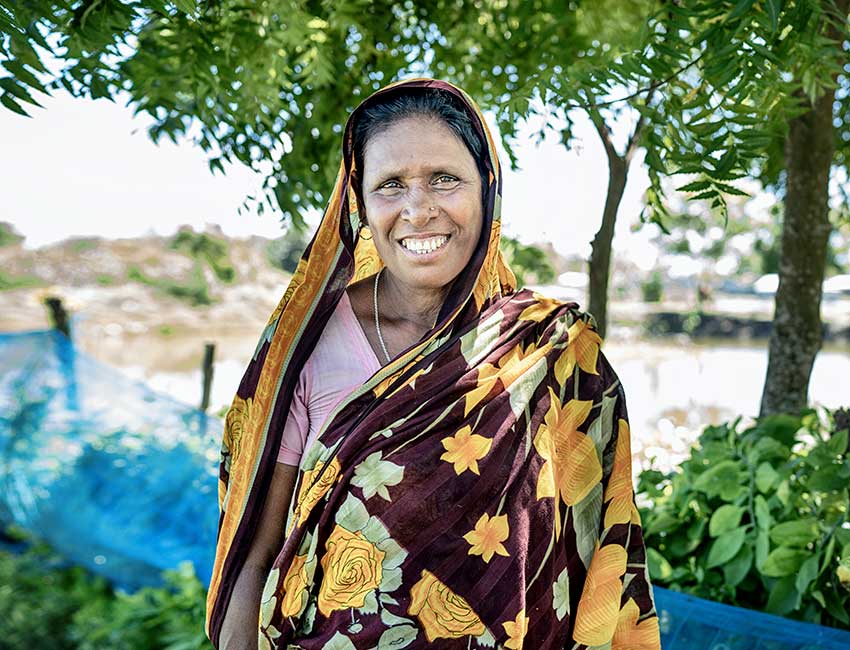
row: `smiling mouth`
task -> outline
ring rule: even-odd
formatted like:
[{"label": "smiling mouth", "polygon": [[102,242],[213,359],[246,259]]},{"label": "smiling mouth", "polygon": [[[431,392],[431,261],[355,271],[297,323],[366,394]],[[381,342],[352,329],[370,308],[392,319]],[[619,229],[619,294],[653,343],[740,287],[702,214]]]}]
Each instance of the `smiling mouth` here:
[{"label": "smiling mouth", "polygon": [[440,250],[445,247],[450,238],[449,234],[425,238],[415,238],[411,237],[400,240],[400,245],[406,250],[416,255],[425,255]]}]

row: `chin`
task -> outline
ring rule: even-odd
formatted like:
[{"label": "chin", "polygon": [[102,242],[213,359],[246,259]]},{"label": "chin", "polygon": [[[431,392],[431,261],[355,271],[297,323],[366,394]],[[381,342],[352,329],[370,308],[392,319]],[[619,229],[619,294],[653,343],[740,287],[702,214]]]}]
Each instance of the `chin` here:
[{"label": "chin", "polygon": [[454,273],[450,270],[434,269],[427,269],[406,268],[403,273],[396,274],[403,282],[412,288],[437,291],[444,288],[454,280],[459,275],[459,271]]}]

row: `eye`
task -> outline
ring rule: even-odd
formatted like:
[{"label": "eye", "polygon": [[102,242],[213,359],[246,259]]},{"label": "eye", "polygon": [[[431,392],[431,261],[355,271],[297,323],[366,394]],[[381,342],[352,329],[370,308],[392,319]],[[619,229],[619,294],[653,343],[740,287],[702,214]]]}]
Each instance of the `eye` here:
[{"label": "eye", "polygon": [[379,190],[392,189],[396,189],[401,187],[401,185],[398,181],[394,180],[388,180],[380,185],[377,189]]},{"label": "eye", "polygon": [[451,175],[447,174],[441,174],[435,179],[435,183],[436,182],[443,185],[456,183],[458,180],[457,178]]}]

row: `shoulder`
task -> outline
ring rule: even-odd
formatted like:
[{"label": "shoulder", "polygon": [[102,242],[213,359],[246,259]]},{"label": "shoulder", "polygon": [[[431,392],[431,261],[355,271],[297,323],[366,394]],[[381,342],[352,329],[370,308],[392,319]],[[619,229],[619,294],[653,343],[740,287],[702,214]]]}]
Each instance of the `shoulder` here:
[{"label": "shoulder", "polygon": [[545,325],[549,335],[561,335],[575,340],[579,335],[588,336],[592,339],[600,339],[596,321],[592,314],[582,308],[578,302],[562,298],[546,295],[528,288],[523,288],[502,298],[502,307],[507,314],[513,314],[519,320],[533,320]]}]

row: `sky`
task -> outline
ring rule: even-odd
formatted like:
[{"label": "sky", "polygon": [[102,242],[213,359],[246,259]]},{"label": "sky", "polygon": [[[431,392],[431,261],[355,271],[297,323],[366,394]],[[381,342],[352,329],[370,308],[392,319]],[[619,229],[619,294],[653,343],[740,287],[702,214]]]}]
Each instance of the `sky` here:
[{"label": "sky", "polygon": [[[133,237],[152,232],[169,236],[185,223],[200,231],[207,224],[218,224],[228,236],[279,236],[284,232],[276,214],[236,214],[245,196],[260,191],[262,176],[240,164],[228,167],[226,175],[209,173],[205,152],[187,140],[176,145],[166,138],[156,145],[146,134],[147,117],[133,116],[131,108],[116,102],[75,98],[62,90],[49,97],[38,96],[45,109],[31,107],[31,118],[20,117],[5,109],[0,111],[0,221],[10,222],[26,237],[25,246],[31,249],[74,236]],[[517,148],[521,171],[508,171],[508,156],[502,152],[501,159],[505,168],[503,196],[503,232],[527,243],[550,241],[561,254],[589,256],[591,241],[600,224],[607,184],[607,162],[601,142],[589,121],[579,121],[575,131],[580,142],[568,153],[554,134],[538,147],[528,128],[522,133]],[[614,248],[647,269],[655,262],[654,248],[647,243],[657,231],[656,226],[645,226],[641,232],[630,232],[630,225],[637,223],[647,179],[640,156],[635,157],[620,212]],[[631,125],[622,122],[613,127],[621,147]],[[318,212],[307,220],[317,223]]]}]

